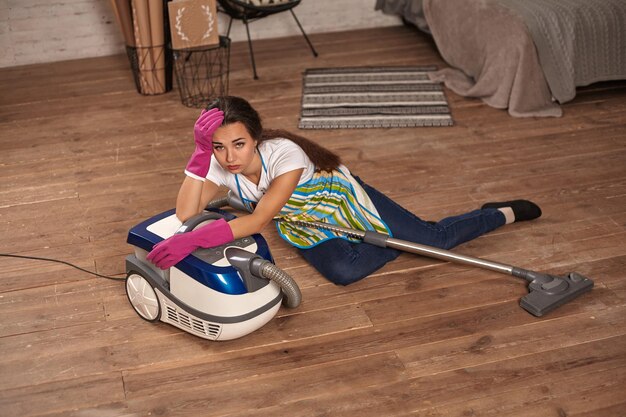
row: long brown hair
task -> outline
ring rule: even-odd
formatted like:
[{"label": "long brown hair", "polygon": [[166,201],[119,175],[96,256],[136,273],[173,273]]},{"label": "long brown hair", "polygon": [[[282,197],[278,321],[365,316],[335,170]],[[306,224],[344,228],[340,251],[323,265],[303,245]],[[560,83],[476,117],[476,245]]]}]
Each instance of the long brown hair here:
[{"label": "long brown hair", "polygon": [[207,109],[218,108],[224,112],[224,118],[223,125],[239,122],[245,126],[248,132],[259,144],[266,140],[278,138],[283,138],[288,139],[300,146],[315,166],[317,171],[331,171],[337,168],[341,161],[338,155],[325,148],[309,139],[285,130],[279,129],[263,129],[260,116],[257,112],[245,99],[234,96],[224,96],[217,99],[208,106]]}]

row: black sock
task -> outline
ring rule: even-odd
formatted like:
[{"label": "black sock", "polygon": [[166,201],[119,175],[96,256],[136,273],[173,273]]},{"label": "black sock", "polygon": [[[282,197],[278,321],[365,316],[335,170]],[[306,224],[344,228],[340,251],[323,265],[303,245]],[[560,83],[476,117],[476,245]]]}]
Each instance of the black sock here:
[{"label": "black sock", "polygon": [[501,202],[493,202],[484,204],[481,209],[493,208],[497,209],[500,208],[509,207],[512,209],[515,216],[515,222],[522,221],[532,220],[540,217],[542,213],[541,209],[534,203],[530,201],[526,200],[513,200],[515,201]]}]

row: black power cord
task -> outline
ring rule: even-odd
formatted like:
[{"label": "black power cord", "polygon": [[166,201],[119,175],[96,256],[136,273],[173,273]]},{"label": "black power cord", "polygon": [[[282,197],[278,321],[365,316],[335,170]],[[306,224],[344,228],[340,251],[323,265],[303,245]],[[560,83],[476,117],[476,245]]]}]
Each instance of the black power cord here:
[{"label": "black power cord", "polygon": [[35,260],[54,262],[63,264],[75,268],[79,270],[99,277],[118,281],[127,279],[124,277],[117,277],[104,275],[84,269],[78,266],[65,261],[54,259],[41,257],[27,256],[10,254],[0,253],[0,256],[17,258]]}]

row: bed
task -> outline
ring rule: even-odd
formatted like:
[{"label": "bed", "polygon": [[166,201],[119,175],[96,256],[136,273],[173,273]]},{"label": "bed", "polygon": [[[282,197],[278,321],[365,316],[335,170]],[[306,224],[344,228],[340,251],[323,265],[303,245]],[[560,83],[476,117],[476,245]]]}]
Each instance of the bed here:
[{"label": "bed", "polygon": [[449,88],[460,95],[479,98],[492,107],[507,109],[510,115],[518,117],[545,116],[559,117],[563,114],[560,105],[572,100],[576,94],[576,88],[601,81],[626,79],[626,0],[377,0],[376,9],[401,16],[404,20],[431,34],[441,55],[450,66],[434,73],[430,78],[444,83]]}]

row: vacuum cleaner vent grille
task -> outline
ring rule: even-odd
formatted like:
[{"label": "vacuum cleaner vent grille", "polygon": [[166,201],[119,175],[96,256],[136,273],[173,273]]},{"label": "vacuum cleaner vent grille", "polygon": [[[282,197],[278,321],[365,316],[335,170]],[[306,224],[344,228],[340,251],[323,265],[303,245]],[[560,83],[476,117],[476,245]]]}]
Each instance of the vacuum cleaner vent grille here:
[{"label": "vacuum cleaner vent grille", "polygon": [[207,322],[190,315],[177,307],[168,303],[166,306],[167,318],[168,322],[180,328],[198,336],[212,340],[216,340],[221,332],[221,326],[218,324]]}]

